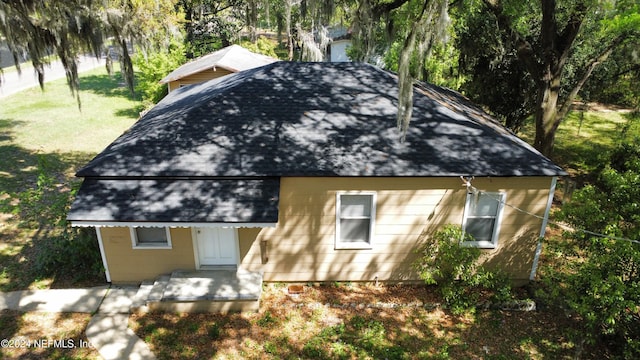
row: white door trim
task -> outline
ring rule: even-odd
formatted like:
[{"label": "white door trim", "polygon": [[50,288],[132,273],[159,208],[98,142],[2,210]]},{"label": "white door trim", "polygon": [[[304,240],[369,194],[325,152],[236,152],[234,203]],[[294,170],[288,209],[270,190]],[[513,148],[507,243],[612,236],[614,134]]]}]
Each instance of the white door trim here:
[{"label": "white door trim", "polygon": [[[211,266],[209,265],[202,265],[200,261],[199,247],[198,240],[198,227],[192,227],[191,229],[193,249],[194,251],[194,256],[195,266],[196,270],[200,270],[204,266]],[[237,228],[231,228],[233,231],[233,237],[235,248],[235,265],[239,268],[240,251],[239,246],[239,240]]]}]

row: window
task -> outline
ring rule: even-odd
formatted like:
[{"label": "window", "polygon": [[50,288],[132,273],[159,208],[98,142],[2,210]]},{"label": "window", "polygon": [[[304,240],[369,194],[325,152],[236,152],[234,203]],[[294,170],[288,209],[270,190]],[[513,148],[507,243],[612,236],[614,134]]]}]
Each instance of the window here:
[{"label": "window", "polygon": [[502,214],[503,206],[506,195],[505,193],[488,193],[482,192],[477,194],[471,193],[467,194],[467,198],[463,220],[463,231],[473,237],[476,241],[471,241],[465,242],[465,244],[485,248],[496,248]]},{"label": "window", "polygon": [[371,248],[375,217],[375,193],[337,193],[336,220],[336,249],[366,249]]},{"label": "window", "polygon": [[169,228],[165,227],[131,227],[131,236],[134,249],[135,248],[142,248],[146,249],[153,248],[157,249],[162,248],[171,248],[171,241]]}]

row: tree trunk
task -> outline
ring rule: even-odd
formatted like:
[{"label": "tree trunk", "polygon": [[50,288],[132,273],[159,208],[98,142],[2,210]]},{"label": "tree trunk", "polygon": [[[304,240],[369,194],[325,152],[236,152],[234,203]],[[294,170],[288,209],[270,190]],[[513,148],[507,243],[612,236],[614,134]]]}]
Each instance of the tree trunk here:
[{"label": "tree trunk", "polygon": [[538,89],[537,102],[537,106],[535,116],[536,133],[534,141],[534,147],[547,157],[552,153],[555,141],[555,135],[561,119],[558,119],[558,105],[560,85],[560,76],[552,76],[550,81],[543,81]]},{"label": "tree trunk", "polygon": [[292,9],[293,3],[292,5],[292,0],[285,0],[285,23],[287,40],[288,56],[288,60],[291,61],[293,60],[294,51],[293,46],[293,40],[291,32],[291,15]]}]

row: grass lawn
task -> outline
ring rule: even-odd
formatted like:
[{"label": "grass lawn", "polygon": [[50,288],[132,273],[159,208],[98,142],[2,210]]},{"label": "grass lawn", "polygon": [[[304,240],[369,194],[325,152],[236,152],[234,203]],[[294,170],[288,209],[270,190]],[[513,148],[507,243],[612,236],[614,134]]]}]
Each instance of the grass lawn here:
[{"label": "grass lawn", "polygon": [[[229,314],[138,314],[131,317],[130,326],[150,347],[159,359],[247,359],[465,359],[571,359],[576,351],[570,335],[577,324],[562,314],[547,310],[527,312],[485,311],[458,316],[440,308],[425,306],[438,301],[433,288],[418,286],[331,285],[307,287],[304,294],[292,296],[287,294],[286,287],[276,284],[266,285],[259,313]],[[583,358],[590,359],[606,358],[606,352],[600,347],[588,347]]]},{"label": "grass lawn", "polygon": [[110,79],[103,68],[81,74],[80,96],[82,103],[81,112],[64,79],[48,82],[43,93],[38,87],[0,99],[0,219],[0,291],[32,288],[77,286],[104,279],[85,279],[80,283],[74,284],[81,272],[63,277],[42,273],[36,266],[53,238],[59,235],[64,226],[59,226],[65,215],[71,192],[79,183],[73,176],[76,171],[124,131],[137,119],[141,106],[141,102],[131,100],[126,88],[120,85],[119,76]]},{"label": "grass lawn", "polygon": [[[599,166],[603,156],[617,144],[635,138],[640,138],[640,115],[635,115],[629,110],[603,106],[599,104],[592,103],[571,112],[559,128],[557,132],[553,156],[554,161],[565,168],[571,176],[579,181],[588,180],[589,174]],[[531,122],[518,135],[532,144],[535,131]]]}]

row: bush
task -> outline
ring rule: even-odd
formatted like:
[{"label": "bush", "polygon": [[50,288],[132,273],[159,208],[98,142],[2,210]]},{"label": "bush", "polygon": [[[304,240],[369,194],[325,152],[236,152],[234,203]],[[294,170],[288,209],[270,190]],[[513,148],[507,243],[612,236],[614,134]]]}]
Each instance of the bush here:
[{"label": "bush", "polygon": [[185,51],[185,46],[180,43],[173,41],[167,51],[150,53],[145,55],[141,51],[134,57],[133,62],[137,69],[137,76],[136,91],[140,93],[146,105],[151,105],[160,101],[168,92],[167,84],[160,84],[159,81],[178,67],[186,62]]},{"label": "bush", "polygon": [[75,281],[81,281],[94,278],[100,276],[103,271],[103,267],[97,240],[94,232],[88,228],[83,228],[79,229],[67,229],[60,235],[41,242],[39,246],[39,252],[36,259],[35,270],[39,276],[45,277],[52,276],[67,276],[72,273]]},{"label": "bush", "polygon": [[266,55],[275,58],[279,58],[276,52],[277,42],[268,39],[262,36],[260,36],[255,43],[248,41],[244,41],[240,43],[241,46],[255,53]]},{"label": "bush", "polygon": [[[621,356],[632,358],[640,357],[640,280],[640,243],[622,240],[622,237],[638,241],[640,234],[640,162],[638,158],[640,142],[635,142],[621,145],[612,153],[598,175],[597,181],[575,192],[571,202],[565,205],[559,215],[560,219],[579,229],[588,229],[591,233],[581,231],[567,232],[562,236],[567,243],[556,256],[553,266],[548,269],[549,276],[544,280],[549,292],[557,302],[573,311],[582,320],[583,328],[580,341],[600,342],[604,336],[609,343],[616,344],[610,349],[621,352]],[[594,236],[593,232],[602,234],[606,237]]]},{"label": "bush", "polygon": [[511,289],[508,277],[499,271],[490,271],[478,265],[478,261],[482,251],[475,247],[463,246],[462,242],[473,240],[471,236],[463,232],[460,226],[447,225],[432,236],[431,241],[426,242],[418,251],[420,256],[413,264],[421,279],[428,285],[438,285],[438,289],[443,298],[444,303],[455,313],[461,313],[469,310],[473,310],[479,299],[480,290],[492,290],[496,301],[506,301],[511,299]]}]

